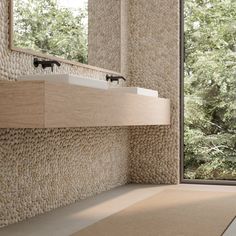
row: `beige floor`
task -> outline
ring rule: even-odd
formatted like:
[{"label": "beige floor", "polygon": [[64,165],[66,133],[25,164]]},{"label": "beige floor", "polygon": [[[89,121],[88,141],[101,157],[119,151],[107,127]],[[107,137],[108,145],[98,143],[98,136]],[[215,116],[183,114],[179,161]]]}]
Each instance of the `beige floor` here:
[{"label": "beige floor", "polygon": [[[79,202],[66,207],[60,208],[53,211],[30,219],[23,222],[0,229],[0,235],[3,236],[56,236],[67,236],[79,230],[104,218],[122,210],[131,205],[137,202],[154,195],[166,189],[193,189],[201,191],[213,191],[236,192],[236,187],[232,186],[186,185],[178,185],[176,186],[172,185],[166,186],[144,185],[126,185],[101,194],[96,196]],[[234,222],[224,236],[236,236],[236,223]]]}]

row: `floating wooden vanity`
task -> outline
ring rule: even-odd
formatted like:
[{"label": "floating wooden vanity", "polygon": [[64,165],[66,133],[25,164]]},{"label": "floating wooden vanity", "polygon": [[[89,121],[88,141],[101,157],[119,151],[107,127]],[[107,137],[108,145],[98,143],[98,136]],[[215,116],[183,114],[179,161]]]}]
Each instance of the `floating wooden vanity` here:
[{"label": "floating wooden vanity", "polygon": [[0,128],[45,128],[68,127],[83,127],[106,126],[122,126],[145,125],[170,125],[170,103],[169,99],[145,96],[127,93],[112,92],[111,90],[107,90],[97,89],[62,83],[51,81],[38,80],[36,81],[20,81],[14,82],[4,81],[0,81]]}]

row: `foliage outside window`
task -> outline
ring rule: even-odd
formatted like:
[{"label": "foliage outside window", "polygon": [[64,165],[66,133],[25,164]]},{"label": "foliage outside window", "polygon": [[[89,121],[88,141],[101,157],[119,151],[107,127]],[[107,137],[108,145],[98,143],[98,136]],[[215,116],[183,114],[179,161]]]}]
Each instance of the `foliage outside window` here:
[{"label": "foliage outside window", "polygon": [[28,49],[52,55],[59,56],[65,59],[72,60],[87,64],[88,50],[87,19],[88,21],[87,4],[85,9],[77,8],[69,8],[61,6],[59,0],[14,0],[14,46],[16,47]]},{"label": "foliage outside window", "polygon": [[184,179],[232,180],[236,180],[236,0],[185,0],[184,12],[185,18],[185,56],[184,89],[185,98],[184,139]]}]

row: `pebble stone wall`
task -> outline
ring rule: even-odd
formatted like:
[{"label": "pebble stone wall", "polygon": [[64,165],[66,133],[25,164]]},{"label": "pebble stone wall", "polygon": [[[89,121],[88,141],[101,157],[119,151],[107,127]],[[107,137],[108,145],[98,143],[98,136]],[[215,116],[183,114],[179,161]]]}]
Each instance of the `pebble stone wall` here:
[{"label": "pebble stone wall", "polygon": [[121,40],[117,40],[121,38],[121,0],[88,0],[88,6],[89,18],[88,25],[89,29],[93,29],[88,31],[88,45],[89,43],[88,51],[89,49],[88,58],[89,64],[119,72],[120,72],[121,68],[121,54]]},{"label": "pebble stone wall", "polygon": [[[62,129],[0,129],[0,227],[2,227],[74,202],[110,189],[117,186],[127,183],[128,177],[128,137],[126,128],[106,127],[104,128],[84,128]],[[22,75],[28,74],[47,73],[51,73],[50,70],[44,72],[38,68],[34,69],[32,65],[33,56],[22,53],[14,52],[8,49],[9,36],[8,31],[9,18],[8,11],[9,0],[0,0],[0,80],[13,80]],[[55,68],[54,73],[65,73],[76,74],[99,79],[105,79],[105,73],[81,67],[64,64],[59,68]]]},{"label": "pebble stone wall", "polygon": [[130,138],[131,142],[130,151],[130,181],[136,183],[171,184],[178,183],[179,169],[179,0],[129,0],[129,4],[128,15],[129,19],[128,58],[128,72],[131,86],[141,87],[158,90],[160,97],[171,98],[171,125],[167,127],[165,126],[158,126],[138,127],[130,129]]}]

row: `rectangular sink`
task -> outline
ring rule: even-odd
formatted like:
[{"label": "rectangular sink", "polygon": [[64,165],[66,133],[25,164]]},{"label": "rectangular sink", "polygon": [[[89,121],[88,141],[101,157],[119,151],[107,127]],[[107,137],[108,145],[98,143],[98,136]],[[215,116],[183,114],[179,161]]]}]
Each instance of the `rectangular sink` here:
[{"label": "rectangular sink", "polygon": [[109,88],[110,91],[124,93],[130,93],[140,95],[154,97],[158,97],[158,91],[154,90],[148,89],[137,87],[121,87],[117,88]]},{"label": "rectangular sink", "polygon": [[86,87],[101,89],[108,89],[108,83],[105,81],[94,79],[87,78],[81,77],[77,75],[63,74],[45,74],[41,75],[28,75],[20,77],[19,76],[19,80],[44,80],[58,82],[66,83]]}]

